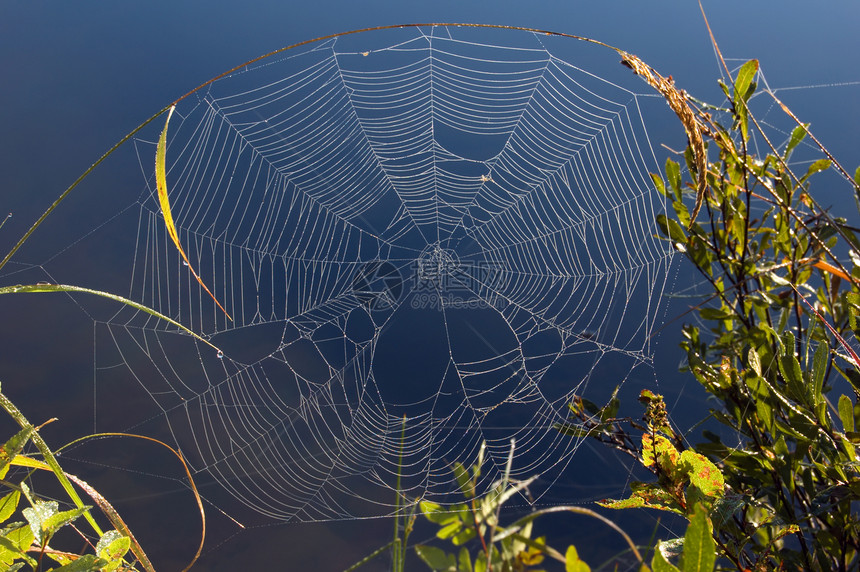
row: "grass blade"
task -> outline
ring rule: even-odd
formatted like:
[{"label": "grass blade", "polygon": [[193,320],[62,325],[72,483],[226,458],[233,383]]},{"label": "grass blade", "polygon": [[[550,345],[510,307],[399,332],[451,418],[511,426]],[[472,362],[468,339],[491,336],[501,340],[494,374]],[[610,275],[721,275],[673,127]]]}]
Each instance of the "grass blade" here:
[{"label": "grass blade", "polygon": [[144,305],[120,296],[102,291],[70,285],[54,284],[33,284],[29,285],[19,285],[4,287],[0,287],[0,295],[14,293],[39,293],[62,292],[80,292],[95,295],[113,300],[150,314],[173,325],[216,350],[220,352],[219,348],[198,334],[194,332],[180,323]]},{"label": "grass blade", "polygon": [[204,283],[196,272],[181,245],[172,215],[167,191],[166,172],[166,142],[169,122],[175,108],[175,104],[169,110],[165,124],[158,141],[156,155],[155,169],[157,190],[159,201],[167,231],[192,274],[201,286],[230,320],[233,319]]}]

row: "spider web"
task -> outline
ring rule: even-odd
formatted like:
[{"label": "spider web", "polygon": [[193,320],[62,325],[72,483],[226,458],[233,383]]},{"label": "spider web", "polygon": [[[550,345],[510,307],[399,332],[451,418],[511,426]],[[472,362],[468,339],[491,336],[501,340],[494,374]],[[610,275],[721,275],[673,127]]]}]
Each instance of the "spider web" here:
[{"label": "spider web", "polygon": [[[168,431],[196,475],[208,475],[241,506],[275,521],[339,520],[393,514],[408,499],[450,500],[458,487],[450,466],[456,462],[469,466],[484,447],[483,488],[501,476],[512,449],[511,479],[542,475],[531,492],[536,498],[549,493],[584,441],[557,432],[574,394],[604,404],[613,390],[635,376],[653,379],[651,335],[662,318],[664,292],[673,256],[670,245],[654,236],[653,221],[664,205],[648,174],[661,172],[653,140],[668,123],[683,137],[665,103],[621,65],[613,51],[587,43],[529,33],[445,28],[414,28],[361,34],[311,44],[243,68],[181,102],[171,120],[167,151],[169,196],[181,241],[195,268],[231,317],[226,316],[200,287],[170,241],[159,206],[153,172],[156,132],[135,141],[143,189],[136,202],[87,235],[88,253],[122,250],[114,279],[129,296],[201,333],[222,350],[218,352],[162,321],[128,307],[103,315],[91,309],[94,341],[94,430]],[[108,412],[119,399],[136,404],[118,418]]]}]

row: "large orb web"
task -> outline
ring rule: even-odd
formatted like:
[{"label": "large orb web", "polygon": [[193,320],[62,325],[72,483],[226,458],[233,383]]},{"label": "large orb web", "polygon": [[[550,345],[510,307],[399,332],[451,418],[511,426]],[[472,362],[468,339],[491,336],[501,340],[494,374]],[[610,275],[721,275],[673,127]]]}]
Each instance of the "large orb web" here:
[{"label": "large orb web", "polygon": [[405,498],[449,500],[456,486],[450,464],[473,462],[485,442],[484,486],[500,476],[514,440],[512,479],[541,474],[531,493],[537,497],[551,491],[583,443],[552,428],[565,419],[574,393],[604,403],[614,388],[651,367],[650,336],[658,325],[672,251],[655,236],[654,220],[664,205],[648,174],[659,172],[655,139],[674,121],[665,103],[603,47],[577,40],[519,31],[426,27],[369,32],[312,43],[244,67],[180,102],[170,123],[167,151],[169,195],[180,238],[195,269],[230,314],[229,319],[198,284],[170,242],[160,210],[153,173],[157,128],[135,140],[142,192],[121,223],[99,227],[104,248],[127,245],[127,295],[205,335],[222,354],[149,315],[126,308],[106,318],[95,318],[95,407],[104,409],[119,396],[139,395],[149,406],[123,414],[122,423],[136,431],[158,426],[169,432],[196,474],[209,476],[241,506],[280,522],[390,515]]}]

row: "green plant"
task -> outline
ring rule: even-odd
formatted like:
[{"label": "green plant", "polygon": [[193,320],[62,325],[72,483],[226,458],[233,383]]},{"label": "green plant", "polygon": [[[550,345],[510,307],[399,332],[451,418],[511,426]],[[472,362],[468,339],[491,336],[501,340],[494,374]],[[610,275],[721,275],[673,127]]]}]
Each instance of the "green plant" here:
[{"label": "green plant", "polygon": [[[599,409],[591,403],[578,398],[571,407],[571,413],[578,422],[561,424],[556,427],[562,432],[574,436],[588,435],[619,448],[634,456],[658,478],[654,483],[631,482],[631,496],[622,500],[604,500],[596,504],[612,509],[648,508],[671,512],[685,517],[688,521],[685,537],[657,543],[650,566],[656,571],[679,570],[670,560],[677,558],[683,572],[712,572],[716,558],[711,515],[731,512],[737,507],[734,495],[726,495],[724,477],[716,465],[702,455],[690,449],[679,450],[681,439],[670,426],[663,397],[648,390],[642,390],[640,400],[646,407],[645,426],[629,420],[634,427],[642,431],[640,448],[636,446],[635,439],[614,416],[620,404],[614,395],[608,405]],[[648,569],[643,564],[640,569]]]},{"label": "green plant", "polygon": [[[647,507],[675,512],[712,527],[721,565],[742,570],[847,570],[860,566],[860,519],[855,508],[860,496],[856,427],[860,422],[860,360],[848,340],[860,336],[857,317],[860,306],[860,242],[857,229],[819,206],[809,189],[816,174],[833,168],[848,181],[856,200],[860,195],[860,168],[852,179],[800,121],[779,149],[768,138],[747,105],[756,88],[757,60],[742,65],[729,85],[721,83],[731,124],[724,126],[710,114],[718,108],[697,104],[642,63],[630,66],[662,92],[671,93],[690,140],[684,156],[688,181],[683,180],[681,165],[668,159],[664,178],[653,174],[655,185],[671,202],[673,215],[657,217],[658,230],[692,264],[712,293],[694,311],[703,325],[685,325],[683,332],[688,369],[717,403],[708,416],[727,427],[729,439],[706,429],[705,442],[692,447],[674,431],[661,412],[662,399],[650,392],[641,396],[648,407],[645,425],[616,418],[617,400],[602,408],[578,399],[571,407],[571,421],[558,427],[573,436],[589,435],[636,457],[656,475],[656,482],[635,484],[629,499],[604,503],[611,508]],[[824,156],[804,163],[805,172],[796,173],[789,159],[805,138],[811,138]],[[766,150],[761,156],[753,153],[752,133]],[[708,146],[712,147],[714,161],[703,161]],[[791,112],[774,97],[775,102],[793,118]]]},{"label": "green plant", "polygon": [[[0,406],[21,426],[21,430],[0,447],[0,488],[8,492],[0,500],[0,564],[11,570],[29,569],[69,572],[136,570],[138,566],[147,571],[155,570],[143,550],[119,515],[106,499],[84,481],[63,471],[49,447],[40,436],[38,427],[34,427],[5,395],[0,392]],[[0,294],[53,293],[81,293],[100,296],[145,312],[169,323],[218,351],[209,341],[172,319],[142,304],[104,291],[69,285],[40,283],[2,287]],[[31,472],[17,482],[5,480],[11,466],[25,467],[33,471],[47,471],[52,473],[72,504],[72,508],[60,511],[58,501],[45,499],[35,493],[27,483]],[[178,238],[171,216],[166,187],[165,164],[166,133],[170,116],[169,112],[156,153],[156,173],[160,200],[165,218],[165,225],[179,252],[187,259]],[[1,269],[64,198],[103,160],[131,136],[131,134],[111,149],[65,191],[21,238],[0,263]],[[56,534],[67,527],[73,528],[89,543],[92,553],[84,554],[56,549],[50,545]],[[181,453],[156,439],[134,435],[104,434],[98,436],[118,436],[147,439],[170,449],[184,466],[201,512],[203,532],[199,548],[186,570],[191,568],[201,553],[205,536],[205,517],[201,500]],[[73,484],[87,493],[115,528],[104,532],[91,514],[92,507],[84,504]],[[98,539],[94,545],[73,523],[82,516]],[[43,459],[24,454],[24,449],[31,441]],[[23,496],[29,505],[18,510]],[[132,134],[158,116],[161,112],[142,124]],[[10,520],[17,515],[26,521]],[[198,276],[201,287],[210,292]],[[48,564],[50,559],[59,566]],[[126,557],[130,551],[134,558]]]},{"label": "green plant", "polygon": [[[774,565],[796,569],[845,570],[858,564],[860,528],[851,503],[860,500],[854,405],[849,395],[839,395],[837,408],[828,399],[842,373],[844,388],[857,395],[860,362],[844,338],[856,327],[860,245],[854,228],[819,207],[808,190],[813,176],[835,165],[831,157],[811,161],[800,177],[789,166],[789,157],[808,133],[807,126],[798,124],[785,146],[758,158],[749,150],[749,128],[758,124],[746,105],[755,88],[754,77],[759,63],[753,60],[740,68],[732,88],[722,85],[731,109],[732,125],[726,129],[702,111],[699,120],[720,154],[704,173],[687,163],[692,177],[706,180],[709,193],[702,223],[687,217],[678,165],[668,161],[666,169],[669,187],[663,189],[672,200],[676,219],[658,220],[663,235],[680,247],[715,293],[710,303],[696,310],[709,331],[691,325],[684,327],[684,347],[691,373],[722,406],[711,414],[743,440],[741,447],[726,445],[716,433],[704,433],[708,441],[695,448],[720,465],[730,488],[745,503],[715,531],[723,556],[739,568],[766,569]],[[860,190],[860,169],[853,186]]]},{"label": "green plant", "polygon": [[[0,486],[7,492],[0,500],[0,563],[8,570],[52,570],[68,572],[135,570],[136,561],[146,570],[152,570],[152,566],[136,540],[110,505],[84,482],[62,471],[47,445],[40,437],[37,428],[32,426],[6,397],[0,393],[0,405],[23,427],[0,448]],[[11,466],[50,471],[68,495],[73,508],[60,511],[58,502],[39,497],[27,484],[29,474],[16,482],[6,480]],[[91,546],[92,553],[83,555],[65,550],[57,549],[50,544],[58,532],[66,527],[74,527],[74,522],[83,516],[99,540]],[[85,490],[102,509],[116,528],[103,532],[90,513],[91,506],[84,505],[71,482]],[[23,454],[30,441],[35,445],[44,460]],[[20,508],[22,497],[29,506]],[[131,549],[133,559],[126,556]],[[12,520],[16,516],[25,520]],[[52,560],[56,567],[47,562]]]},{"label": "green plant", "polygon": [[524,492],[536,477],[520,481],[510,480],[510,472],[514,449],[513,442],[504,475],[483,495],[477,494],[483,461],[483,446],[475,463],[469,470],[457,462],[451,467],[465,501],[445,506],[427,501],[420,501],[420,510],[427,520],[439,526],[436,537],[441,540],[450,542],[456,549],[452,554],[435,545],[419,545],[414,548],[419,557],[434,571],[458,572],[482,572],[494,570],[504,572],[539,571],[548,559],[562,563],[568,572],[588,572],[591,568],[580,559],[576,548],[571,545],[563,553],[548,545],[544,536],[534,537],[534,521],[543,515],[561,512],[570,512],[598,519],[621,534],[635,558],[642,564],[644,560],[630,537],[614,523],[592,510],[577,506],[555,506],[547,509],[535,510],[507,525],[502,523],[502,511],[504,503]]}]

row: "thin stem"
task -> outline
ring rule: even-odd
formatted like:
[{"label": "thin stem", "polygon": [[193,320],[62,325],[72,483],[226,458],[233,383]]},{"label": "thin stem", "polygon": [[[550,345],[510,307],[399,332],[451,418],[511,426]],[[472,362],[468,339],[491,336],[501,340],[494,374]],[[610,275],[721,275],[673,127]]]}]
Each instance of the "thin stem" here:
[{"label": "thin stem", "polygon": [[0,262],[0,270],[4,267],[12,257],[44,221],[75,188],[100,164],[117,150],[121,146],[147,125],[171,108],[172,104],[162,109],[135,128],[119,141],[104,154],[83,173],[56,199],[19,240]]},{"label": "thin stem", "polygon": [[402,419],[401,436],[401,440],[398,459],[398,468],[396,480],[395,518],[394,537],[391,543],[392,548],[393,562],[393,568],[395,572],[402,572],[405,561],[404,553],[406,549],[401,541],[400,534],[401,514],[400,516],[401,498],[401,479],[403,462],[403,447],[405,440],[405,434],[407,418],[405,414]]}]

